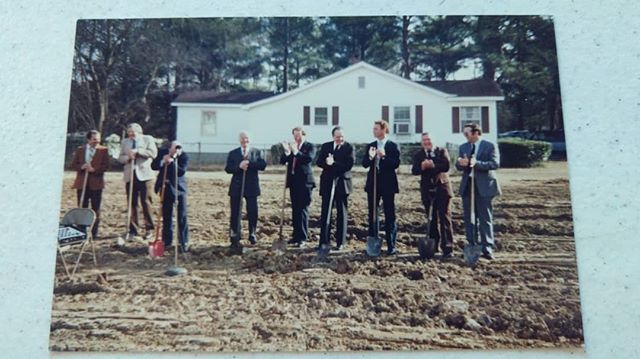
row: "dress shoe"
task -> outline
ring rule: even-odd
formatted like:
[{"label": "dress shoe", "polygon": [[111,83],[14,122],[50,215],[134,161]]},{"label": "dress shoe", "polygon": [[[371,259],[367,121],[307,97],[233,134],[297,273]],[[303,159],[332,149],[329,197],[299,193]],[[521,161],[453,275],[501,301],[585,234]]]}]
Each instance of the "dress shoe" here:
[{"label": "dress shoe", "polygon": [[337,245],[334,247],[333,248],[334,251],[342,251],[344,249],[344,245],[342,244],[338,245]]},{"label": "dress shoe", "polygon": [[188,245],[184,245],[186,246],[180,246],[179,250],[181,254],[182,253],[188,253],[190,250],[190,246]]},{"label": "dress shoe", "polygon": [[397,254],[397,251],[395,247],[393,248],[389,248],[387,251],[387,255],[393,255]]},{"label": "dress shoe", "polygon": [[452,252],[453,251],[447,251],[443,253],[442,258],[443,259],[449,259],[453,257]]},{"label": "dress shoe", "polygon": [[300,241],[298,241],[295,239],[291,239],[287,241],[287,244],[291,245],[295,245]]},{"label": "dress shoe", "polygon": [[493,260],[494,258],[494,256],[492,252],[486,251],[484,253],[483,251],[482,258],[484,258],[488,260]]},{"label": "dress shoe", "polygon": [[248,241],[253,245],[255,245],[257,242],[256,236],[255,235],[251,235],[248,237]]}]

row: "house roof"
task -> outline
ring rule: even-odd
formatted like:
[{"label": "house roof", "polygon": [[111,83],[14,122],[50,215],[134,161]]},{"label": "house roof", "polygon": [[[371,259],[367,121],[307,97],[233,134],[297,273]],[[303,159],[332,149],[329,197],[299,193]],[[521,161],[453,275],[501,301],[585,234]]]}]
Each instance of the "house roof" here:
[{"label": "house roof", "polygon": [[496,82],[482,79],[445,81],[411,81],[362,61],[320,79],[316,80],[305,86],[283,93],[252,91],[221,93],[213,91],[194,91],[181,94],[174,100],[172,104],[186,103],[225,104],[244,105],[248,107],[253,107],[279,100],[320,85],[344,74],[360,68],[366,68],[393,80],[403,82],[411,86],[445,97],[502,97],[503,93]]},{"label": "house roof", "polygon": [[174,102],[187,103],[211,103],[234,104],[246,104],[254,102],[277,95],[277,93],[271,92],[254,91],[232,92],[201,91],[200,91],[192,91],[183,93],[177,96]]},{"label": "house roof", "polygon": [[468,97],[503,96],[502,91],[497,83],[493,81],[484,79],[474,79],[470,80],[435,81],[416,81],[420,84],[437,90],[446,93],[455,95],[461,97]]}]

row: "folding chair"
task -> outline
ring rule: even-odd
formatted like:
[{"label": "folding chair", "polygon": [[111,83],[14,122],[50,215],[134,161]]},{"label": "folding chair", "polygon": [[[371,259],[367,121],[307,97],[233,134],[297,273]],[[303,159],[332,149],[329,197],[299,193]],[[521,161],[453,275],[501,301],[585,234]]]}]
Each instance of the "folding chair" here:
[{"label": "folding chair", "polygon": [[[66,213],[61,220],[58,234],[57,249],[62,261],[66,273],[69,279],[72,279],[78,267],[85,250],[86,245],[90,244],[93,257],[94,267],[98,267],[92,233],[92,228],[96,218],[96,214],[92,209],[86,208],[75,208]],[[80,251],[71,272],[70,271],[63,253],[63,248],[69,248],[80,245]]]}]

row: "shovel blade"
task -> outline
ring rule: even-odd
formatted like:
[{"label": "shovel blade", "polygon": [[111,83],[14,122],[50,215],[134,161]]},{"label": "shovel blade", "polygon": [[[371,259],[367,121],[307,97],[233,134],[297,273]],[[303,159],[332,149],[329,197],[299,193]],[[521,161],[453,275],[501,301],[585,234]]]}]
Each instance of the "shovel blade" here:
[{"label": "shovel blade", "polygon": [[318,260],[323,261],[327,260],[330,250],[330,246],[326,244],[321,244],[318,250]]},{"label": "shovel blade", "polygon": [[164,242],[160,240],[152,241],[149,245],[149,255],[152,257],[160,257],[164,255],[165,248],[164,243]]},{"label": "shovel blade", "polygon": [[367,239],[366,252],[368,256],[372,257],[376,257],[380,255],[381,251],[382,244],[382,240],[379,237],[375,236],[368,236]]},{"label": "shovel blade", "polygon": [[418,250],[420,259],[432,259],[435,255],[435,239],[428,237],[423,237],[418,240]]},{"label": "shovel blade", "polygon": [[285,240],[281,239],[276,239],[278,240],[274,240],[272,244],[272,250],[279,252],[285,252],[287,247],[287,243]]},{"label": "shovel blade", "polygon": [[464,258],[466,263],[470,266],[475,266],[477,263],[479,259],[482,252],[481,246],[477,245],[466,244],[463,250],[463,252]]}]

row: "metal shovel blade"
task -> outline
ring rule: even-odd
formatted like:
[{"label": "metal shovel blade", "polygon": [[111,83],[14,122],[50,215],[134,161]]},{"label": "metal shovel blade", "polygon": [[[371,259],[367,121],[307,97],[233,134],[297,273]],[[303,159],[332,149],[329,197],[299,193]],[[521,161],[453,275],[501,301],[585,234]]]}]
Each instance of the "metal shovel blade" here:
[{"label": "metal shovel blade", "polygon": [[481,253],[481,246],[468,244],[464,246],[463,252],[464,258],[466,263],[470,266],[475,266],[477,263],[480,257]]},{"label": "metal shovel blade", "polygon": [[271,249],[278,252],[285,252],[287,248],[287,242],[283,239],[276,239],[278,240],[274,240],[272,244]]},{"label": "metal shovel blade", "polygon": [[435,240],[428,236],[424,236],[426,237],[421,237],[418,241],[418,250],[420,259],[432,259],[435,255]]},{"label": "metal shovel blade", "polygon": [[325,261],[328,257],[330,250],[330,246],[326,244],[321,244],[319,248],[318,249],[318,260],[323,261]]},{"label": "metal shovel blade", "polygon": [[152,257],[162,257],[164,254],[165,249],[164,242],[160,240],[157,240],[150,243],[149,244],[149,255]]},{"label": "metal shovel blade", "polygon": [[368,256],[372,257],[376,257],[380,255],[381,251],[382,244],[382,240],[379,237],[375,236],[368,236],[367,239],[366,252]]},{"label": "metal shovel blade", "polygon": [[170,276],[180,276],[185,275],[188,273],[187,269],[183,267],[171,266],[165,271],[165,275]]}]

